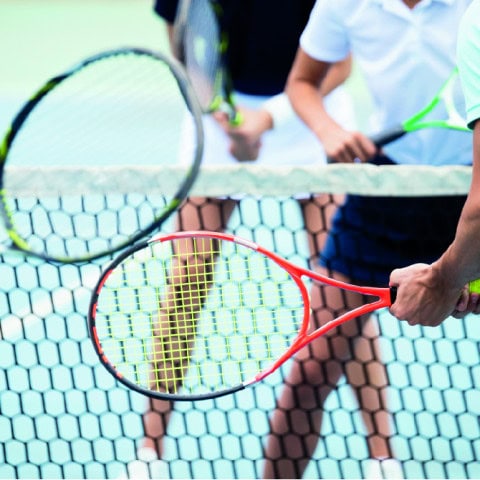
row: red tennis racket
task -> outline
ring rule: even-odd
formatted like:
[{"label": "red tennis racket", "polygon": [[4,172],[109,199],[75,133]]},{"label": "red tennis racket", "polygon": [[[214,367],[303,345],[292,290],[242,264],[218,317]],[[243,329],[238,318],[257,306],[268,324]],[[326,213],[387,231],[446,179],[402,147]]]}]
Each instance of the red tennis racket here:
[{"label": "red tennis racket", "polygon": [[[158,235],[125,251],[109,265],[102,275],[94,291],[89,311],[89,325],[92,341],[101,361],[112,375],[128,387],[154,398],[173,400],[194,400],[214,398],[235,392],[262,380],[275,371],[303,347],[332,329],[352,319],[391,305],[395,297],[395,289],[363,287],[347,284],[298,266],[253,242],[223,233],[194,231]],[[375,297],[373,301],[344,314],[315,330],[308,332],[311,313],[309,290],[311,281]]]}]

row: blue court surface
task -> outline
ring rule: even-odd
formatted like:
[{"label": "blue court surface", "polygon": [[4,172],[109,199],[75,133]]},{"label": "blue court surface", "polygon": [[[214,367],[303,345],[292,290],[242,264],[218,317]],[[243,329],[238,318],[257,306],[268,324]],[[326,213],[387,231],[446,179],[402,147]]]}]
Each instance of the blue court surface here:
[{"label": "blue court surface", "polygon": [[[147,399],[117,384],[99,363],[88,338],[86,315],[91,293],[106,259],[87,264],[57,266],[7,253],[0,258],[0,479],[27,478],[116,478],[125,472],[125,464],[132,460],[143,435],[142,416]],[[389,407],[395,420],[393,446],[409,478],[480,478],[480,354],[480,322],[474,316],[463,321],[449,320],[440,328],[428,330],[401,324],[386,312],[380,312],[382,357],[390,374]],[[164,25],[152,12],[152,2],[144,0],[0,0],[0,132],[4,133],[21,104],[47,79],[92,54],[106,49],[129,46],[166,50]],[[173,478],[258,478],[261,473],[262,445],[268,432],[268,420],[289,365],[259,385],[232,396],[210,401],[177,403],[166,441],[166,456]],[[362,478],[362,465],[368,456],[358,405],[344,380],[327,402],[322,439],[304,478]],[[307,253],[300,213],[296,200],[283,200],[280,209],[278,201],[266,198],[260,213],[256,206],[263,200],[246,199],[231,220],[232,229],[244,237],[256,226],[267,242],[274,242],[278,253],[288,255],[296,249],[298,261],[305,261]],[[0,228],[0,240],[4,240],[7,234]],[[171,222],[162,228],[172,229]]]}]

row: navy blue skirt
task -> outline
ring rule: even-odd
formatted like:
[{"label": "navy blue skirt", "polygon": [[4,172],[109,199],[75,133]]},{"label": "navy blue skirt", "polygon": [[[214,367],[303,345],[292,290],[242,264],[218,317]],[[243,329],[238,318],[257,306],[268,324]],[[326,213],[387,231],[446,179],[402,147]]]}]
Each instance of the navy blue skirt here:
[{"label": "navy blue skirt", "polygon": [[[320,255],[320,264],[333,272],[339,272],[350,278],[352,282],[371,285],[387,286],[391,271],[396,268],[407,266],[416,263],[431,263],[440,257],[454,239],[457,224],[467,196],[417,197],[370,197],[354,195],[348,195],[344,203],[335,213],[330,231],[324,248]],[[375,164],[392,164],[391,160],[385,157],[376,157]]]}]

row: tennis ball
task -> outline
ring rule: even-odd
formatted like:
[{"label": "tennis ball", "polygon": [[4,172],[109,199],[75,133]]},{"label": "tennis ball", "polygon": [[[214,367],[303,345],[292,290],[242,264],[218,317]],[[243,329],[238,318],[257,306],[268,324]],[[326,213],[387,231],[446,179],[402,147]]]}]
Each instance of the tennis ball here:
[{"label": "tennis ball", "polygon": [[472,281],[469,284],[469,292],[472,293],[479,293],[480,295],[480,279]]}]

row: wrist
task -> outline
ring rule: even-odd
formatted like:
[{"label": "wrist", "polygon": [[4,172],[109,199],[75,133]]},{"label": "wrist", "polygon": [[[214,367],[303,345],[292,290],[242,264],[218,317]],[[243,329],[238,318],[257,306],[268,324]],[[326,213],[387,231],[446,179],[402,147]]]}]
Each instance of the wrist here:
[{"label": "wrist", "polygon": [[446,259],[443,257],[431,265],[431,275],[432,283],[436,285],[445,290],[461,290],[467,282],[462,278],[458,274],[457,270],[454,268],[450,268]]},{"label": "wrist", "polygon": [[262,132],[269,131],[267,130],[272,130],[275,126],[274,118],[270,112],[262,107],[259,111],[260,119],[261,124],[260,122]]}]

